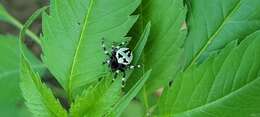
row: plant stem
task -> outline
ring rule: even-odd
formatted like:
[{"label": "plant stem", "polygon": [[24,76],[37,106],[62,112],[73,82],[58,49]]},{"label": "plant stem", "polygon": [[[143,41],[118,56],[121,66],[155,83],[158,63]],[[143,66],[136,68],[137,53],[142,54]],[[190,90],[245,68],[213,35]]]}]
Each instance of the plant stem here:
[{"label": "plant stem", "polygon": [[[25,33],[33,40],[38,44],[41,46],[42,46],[41,42],[38,36],[36,35],[31,31],[27,29]],[[9,16],[10,22],[15,26],[21,30],[23,27],[23,26],[18,20],[11,16]]]}]

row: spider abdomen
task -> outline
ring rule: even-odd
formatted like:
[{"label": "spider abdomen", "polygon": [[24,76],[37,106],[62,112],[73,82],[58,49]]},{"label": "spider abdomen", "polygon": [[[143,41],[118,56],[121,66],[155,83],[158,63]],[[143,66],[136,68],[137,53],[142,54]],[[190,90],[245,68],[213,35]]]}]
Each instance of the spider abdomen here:
[{"label": "spider abdomen", "polygon": [[119,48],[116,52],[116,57],[117,61],[119,64],[128,65],[130,64],[133,58],[133,55],[130,49],[125,47],[123,48]]}]

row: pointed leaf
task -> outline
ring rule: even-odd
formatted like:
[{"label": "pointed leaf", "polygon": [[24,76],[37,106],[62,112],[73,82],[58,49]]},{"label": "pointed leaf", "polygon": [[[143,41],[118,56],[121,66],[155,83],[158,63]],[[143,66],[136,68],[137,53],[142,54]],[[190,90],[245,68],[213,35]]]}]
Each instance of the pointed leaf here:
[{"label": "pointed leaf", "polygon": [[130,16],[135,9],[137,8],[141,1],[139,0],[121,0],[119,3],[118,0],[81,0],[77,1],[67,0],[56,0],[50,2],[50,15],[45,14],[43,17],[43,44],[44,62],[57,79],[62,86],[64,87],[68,94],[70,99],[75,95],[75,90],[82,86],[90,83],[98,79],[103,71],[101,63],[105,60],[105,56],[101,47],[101,40],[104,36],[106,42],[111,42],[113,41],[120,42],[137,19],[137,16]]},{"label": "pointed leaf", "polygon": [[186,13],[187,9],[183,6],[183,0],[164,0],[163,2],[160,0],[143,0],[142,4],[140,7],[141,18],[139,24],[141,24],[140,29],[137,31],[143,30],[142,27],[146,22],[151,21],[152,28],[150,33],[149,40],[147,43],[145,50],[144,60],[145,69],[147,70],[152,68],[153,70],[151,76],[147,82],[146,86],[149,94],[150,93],[161,86],[167,84],[171,80],[173,75],[178,71],[179,60],[182,50],[180,49],[185,37],[187,30],[182,30],[182,26],[185,20]]},{"label": "pointed leaf", "polygon": [[163,95],[160,101],[159,108],[159,115],[165,117],[163,116],[182,117],[210,117],[214,116],[221,117],[229,117],[233,116],[238,117],[247,117],[256,115],[260,113],[260,73],[260,53],[260,49],[259,45],[260,41],[260,31],[254,33],[249,36],[237,46],[236,43],[233,42],[223,49],[220,54],[213,57],[197,67],[194,65],[189,68],[184,72],[180,74],[174,82],[172,87],[165,90]]},{"label": "pointed leaf", "polygon": [[121,84],[120,79],[116,80],[117,81],[112,84],[111,85],[111,80],[106,80],[111,77],[107,77],[109,78],[104,79],[95,86],[91,86],[86,90],[83,93],[83,95],[77,98],[76,98],[75,102],[72,106],[71,111],[71,117],[99,117],[103,116],[108,112],[118,99],[120,95],[121,89]]},{"label": "pointed leaf", "polygon": [[233,40],[242,39],[249,34],[253,33],[255,31],[260,29],[260,0],[212,0],[208,1],[204,0],[189,0],[190,10],[188,18],[188,24],[189,34],[185,42],[185,53],[184,57],[185,61],[184,66],[185,69],[197,62],[201,61],[213,52],[224,47],[225,45]]},{"label": "pointed leaf", "polygon": [[140,38],[135,46],[134,50],[133,48],[133,53],[135,58],[132,63],[134,64],[138,64],[137,63],[141,58],[141,54],[142,56],[146,43],[147,43],[150,32],[151,26],[151,22],[148,22],[145,27],[143,32]]},{"label": "pointed leaf", "polygon": [[26,104],[27,106],[34,115],[36,117],[66,117],[67,115],[66,111],[63,108],[59,102],[53,95],[51,91],[46,85],[41,82],[39,75],[33,72],[31,68],[31,67],[26,59],[24,54],[22,54],[21,63],[21,82],[20,86],[24,97],[26,101]]},{"label": "pointed leaf", "polygon": [[119,117],[121,114],[131,101],[138,93],[141,89],[148,78],[149,78],[152,71],[153,70],[148,70],[138,82],[128,91],[126,95],[121,98],[113,108],[109,114],[108,116],[111,117],[109,116],[114,117]]},{"label": "pointed leaf", "polygon": [[[141,64],[141,68],[142,68],[145,66],[141,63],[143,62],[138,63],[142,58],[142,56],[144,53],[145,46],[147,43],[150,32],[151,24],[151,22],[148,22],[146,25],[144,30],[140,38],[136,44],[133,50],[133,54],[134,58],[131,64],[136,65],[137,65]],[[143,74],[143,72],[141,73],[142,69],[137,69],[132,71],[131,70],[128,74],[127,79],[127,89],[129,89],[137,82],[140,75],[140,74]]]},{"label": "pointed leaf", "polygon": [[46,87],[47,86],[41,83],[39,75],[34,73],[33,72],[30,67],[25,58],[22,58],[21,64],[22,62],[21,75],[21,87],[23,94],[23,95],[26,100],[26,104],[32,113],[37,117],[64,117],[66,116],[66,112],[55,98],[52,93],[51,90]]},{"label": "pointed leaf", "polygon": [[66,111],[61,105],[57,99],[53,95],[51,90],[44,84],[41,81],[39,74],[33,71],[25,53],[27,48],[22,45],[24,34],[27,29],[32,23],[41,13],[47,9],[47,7],[43,7],[34,12],[34,14],[28,19],[23,27],[20,32],[19,37],[20,42],[19,45],[21,54],[20,79],[21,77],[20,87],[22,91],[23,95],[24,99],[25,97],[27,107],[28,107],[35,117],[64,117],[68,116]]}]

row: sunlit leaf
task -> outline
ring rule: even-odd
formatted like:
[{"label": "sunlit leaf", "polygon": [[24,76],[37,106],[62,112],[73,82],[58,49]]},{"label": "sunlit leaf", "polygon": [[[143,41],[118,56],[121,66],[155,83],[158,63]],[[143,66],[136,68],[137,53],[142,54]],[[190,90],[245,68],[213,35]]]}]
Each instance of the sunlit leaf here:
[{"label": "sunlit leaf", "polygon": [[20,85],[22,92],[23,95],[26,101],[26,104],[29,109],[33,114],[36,117],[66,117],[67,115],[67,113],[65,109],[63,109],[63,108],[59,102],[53,95],[50,89],[44,84],[41,81],[39,74],[35,73],[34,72],[26,59],[25,55],[23,49],[21,49],[23,52],[22,51],[21,64],[21,81]]},{"label": "sunlit leaf", "polygon": [[134,24],[138,17],[130,14],[137,8],[141,1],[142,0],[121,0],[120,2],[117,0],[79,0],[75,1],[67,0],[54,0],[50,2],[50,15],[46,13],[43,17],[43,49],[44,57],[43,55],[44,62],[48,67],[51,72],[67,92],[70,102],[75,94],[75,90],[84,85],[91,83],[99,78],[103,71],[102,63],[106,58],[101,47],[101,39],[104,38],[109,48],[111,41],[119,42],[125,39],[124,37],[133,24]]},{"label": "sunlit leaf", "polygon": [[109,116],[115,117],[113,116],[119,117],[123,111],[125,108],[126,110],[126,108],[131,101],[138,93],[141,89],[148,78],[149,78],[152,71],[153,70],[148,70],[140,79],[127,93],[127,94],[122,97],[113,108],[109,114],[108,116],[111,117]]},{"label": "sunlit leaf", "polygon": [[182,51],[181,48],[187,31],[184,29],[182,29],[182,26],[185,21],[186,12],[187,10],[183,4],[183,0],[164,0],[163,2],[160,0],[143,0],[143,1],[138,11],[141,13],[140,19],[134,33],[141,32],[146,22],[151,21],[151,29],[149,38],[145,48],[145,52],[143,62],[145,69],[147,70],[152,68],[153,70],[149,79],[146,86],[149,93],[162,86],[168,83],[176,73],[179,69],[179,59]]},{"label": "sunlit leaf", "polygon": [[[103,80],[94,86],[90,86],[87,90],[85,90],[81,96],[77,97],[74,104],[73,104],[70,113],[71,111],[71,117],[85,117],[83,116],[90,117],[99,117],[103,116],[109,111],[119,98],[120,96],[121,88],[121,84],[120,79],[115,82],[111,84],[111,80],[109,79],[103,79]],[[110,78],[112,77],[108,77],[106,78]]]},{"label": "sunlit leaf", "polygon": [[27,29],[41,13],[47,9],[49,7],[42,7],[33,13],[31,17],[27,20],[20,32],[19,36],[19,40],[20,56],[21,56],[20,60],[20,77],[21,81],[20,84],[20,88],[22,91],[23,96],[26,101],[27,106],[31,112],[35,117],[65,117],[67,116],[67,112],[53,94],[51,90],[44,84],[41,81],[39,74],[34,72],[28,60],[28,57],[25,52],[26,52],[26,47],[24,47],[22,42],[23,42],[25,32]]},{"label": "sunlit leaf", "polygon": [[217,55],[213,56],[205,62],[199,66],[194,65],[192,66],[184,72],[178,75],[178,76],[174,82],[172,87],[166,89],[160,101],[159,106],[159,115],[163,117],[169,116],[176,117],[210,117],[214,116],[221,117],[229,117],[233,116],[238,117],[247,117],[254,116],[260,113],[260,92],[260,60],[260,49],[259,45],[260,41],[260,31],[254,33],[249,36],[238,45],[236,42],[233,42],[226,47]]},{"label": "sunlit leaf", "polygon": [[198,61],[201,61],[206,58],[210,54],[217,50],[222,48],[227,44],[233,40],[242,39],[249,34],[253,33],[255,31],[260,29],[260,0],[187,0],[190,7],[189,6],[188,24],[189,34],[185,42],[184,66],[184,70]]}]

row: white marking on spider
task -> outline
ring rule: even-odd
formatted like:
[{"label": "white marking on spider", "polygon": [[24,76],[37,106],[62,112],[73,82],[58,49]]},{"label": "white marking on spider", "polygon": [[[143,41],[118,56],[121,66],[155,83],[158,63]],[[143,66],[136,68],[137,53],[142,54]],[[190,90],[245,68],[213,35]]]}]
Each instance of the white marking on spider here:
[{"label": "white marking on spider", "polygon": [[118,63],[126,65],[129,65],[131,62],[133,58],[133,55],[129,48],[124,48],[126,47],[122,48],[121,48],[116,51],[116,56]]}]

